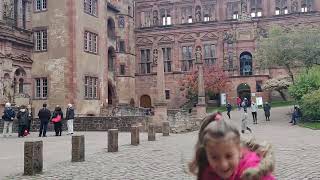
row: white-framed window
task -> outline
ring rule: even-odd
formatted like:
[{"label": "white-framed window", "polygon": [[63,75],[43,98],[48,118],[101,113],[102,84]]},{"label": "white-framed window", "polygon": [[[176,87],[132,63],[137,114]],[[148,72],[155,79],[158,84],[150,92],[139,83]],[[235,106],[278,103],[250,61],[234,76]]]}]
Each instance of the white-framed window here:
[{"label": "white-framed window", "polygon": [[256,12],[257,16],[257,17],[261,17],[262,15],[262,11],[258,11]]},{"label": "white-framed window", "polygon": [[188,19],[188,23],[192,23],[193,21],[192,16],[189,16]]},{"label": "white-framed window", "polygon": [[46,99],[48,96],[48,81],[46,77],[42,78],[35,78],[35,99]]},{"label": "white-framed window", "polygon": [[209,15],[204,15],[204,22],[206,22],[210,21],[210,19]]},{"label": "white-framed window", "polygon": [[84,51],[86,52],[95,53],[95,55],[98,51],[97,52],[98,46],[98,35],[94,33],[87,31],[85,31],[84,36]]},{"label": "white-framed window", "polygon": [[35,47],[35,51],[47,51],[47,45],[48,39],[47,34],[47,30],[41,30],[37,31],[34,31],[34,35]]},{"label": "white-framed window", "polygon": [[163,26],[172,25],[172,18],[170,14],[170,10],[165,9],[161,9],[160,13],[161,11],[162,23]]},{"label": "white-framed window", "polygon": [[86,99],[98,99],[98,79],[97,77],[85,76],[85,80],[84,84],[85,88],[85,93],[84,95]]},{"label": "white-framed window", "polygon": [[84,0],[84,12],[91,15],[96,16],[97,16],[97,0]]},{"label": "white-framed window", "polygon": [[235,19],[239,19],[239,15],[238,12],[234,12],[232,18],[232,19],[237,20]]},{"label": "white-framed window", "polygon": [[251,17],[256,17],[256,12],[251,12]]},{"label": "white-framed window", "polygon": [[47,0],[35,0],[35,7],[36,11],[45,11],[47,8]]},{"label": "white-framed window", "polygon": [[275,15],[280,15],[280,9],[278,8],[276,8],[275,13]]},{"label": "white-framed window", "polygon": [[302,5],[301,8],[301,12],[308,12],[308,7],[306,5]]}]

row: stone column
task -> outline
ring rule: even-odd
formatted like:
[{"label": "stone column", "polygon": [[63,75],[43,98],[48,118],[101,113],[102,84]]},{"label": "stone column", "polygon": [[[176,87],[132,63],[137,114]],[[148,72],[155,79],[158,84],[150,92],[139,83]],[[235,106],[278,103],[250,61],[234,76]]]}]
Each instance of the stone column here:
[{"label": "stone column", "polygon": [[148,141],[155,141],[156,139],[155,127],[154,124],[149,124],[148,127]]},{"label": "stone column", "polygon": [[43,143],[44,142],[40,141],[29,142],[28,141],[24,143],[24,175],[28,175],[30,176],[34,175],[38,173],[42,173],[43,167]]},{"label": "stone column", "polygon": [[25,7],[26,5],[25,9],[26,23],[26,29],[31,29],[32,27],[31,28],[32,24],[31,26],[32,16],[31,18],[32,12],[32,5],[31,1],[27,1],[26,3],[25,1]]},{"label": "stone column", "polygon": [[23,11],[22,4],[22,0],[18,0],[17,3],[17,18],[16,16],[17,20],[16,18],[17,23],[17,27],[22,28],[23,26]]},{"label": "stone column", "polygon": [[196,107],[197,111],[197,118],[204,118],[206,114],[206,110],[205,93],[205,89],[203,75],[203,65],[202,61],[198,62],[196,64],[198,68],[198,103]]},{"label": "stone column", "polygon": [[132,126],[131,129],[131,145],[138,145],[139,143],[139,127],[137,126]]},{"label": "stone column", "polygon": [[72,157],[71,161],[74,162],[80,162],[85,161],[85,140],[84,135],[80,135],[82,136],[72,136]]},{"label": "stone column", "polygon": [[154,110],[153,122],[154,122],[156,126],[161,126],[163,121],[167,121],[167,104],[165,100],[165,81],[164,68],[163,53],[162,49],[159,49],[158,52],[158,58],[159,56],[157,67],[157,98],[154,104],[155,109]]},{"label": "stone column", "polygon": [[163,136],[169,136],[170,132],[170,126],[168,121],[164,122],[163,123],[162,130],[163,132]]},{"label": "stone column", "polygon": [[108,152],[118,152],[118,129],[109,129],[108,132]]},{"label": "stone column", "polygon": [[3,13],[4,10],[4,6],[3,8],[4,4],[4,1],[2,0],[0,2],[0,21],[3,21],[3,15],[4,11]]}]

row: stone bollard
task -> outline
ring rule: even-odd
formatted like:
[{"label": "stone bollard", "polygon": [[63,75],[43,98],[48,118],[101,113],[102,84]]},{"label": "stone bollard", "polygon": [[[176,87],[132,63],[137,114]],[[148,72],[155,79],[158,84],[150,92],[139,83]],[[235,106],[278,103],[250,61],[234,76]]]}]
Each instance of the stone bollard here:
[{"label": "stone bollard", "polygon": [[71,162],[81,162],[85,161],[85,140],[84,135],[80,135],[82,136],[72,136],[72,157]]},{"label": "stone bollard", "polygon": [[170,132],[170,126],[168,121],[164,121],[166,122],[163,122],[162,127],[163,136],[169,136]]},{"label": "stone bollard", "polygon": [[109,129],[108,132],[108,152],[118,152],[118,129]]},{"label": "stone bollard", "polygon": [[154,124],[149,124],[148,129],[148,141],[155,141],[156,139],[155,127]]},{"label": "stone bollard", "polygon": [[41,141],[36,141],[32,142],[25,142],[24,145],[24,175],[28,175],[30,176],[34,175],[38,173],[42,173],[43,167],[43,142]]},{"label": "stone bollard", "polygon": [[139,143],[139,127],[137,126],[132,126],[131,129],[131,145],[133,145],[137,146]]}]

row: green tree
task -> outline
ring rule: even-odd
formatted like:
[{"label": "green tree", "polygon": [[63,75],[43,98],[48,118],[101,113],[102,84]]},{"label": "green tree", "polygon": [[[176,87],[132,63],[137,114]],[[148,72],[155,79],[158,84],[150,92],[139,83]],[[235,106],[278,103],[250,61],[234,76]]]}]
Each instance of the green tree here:
[{"label": "green tree", "polygon": [[316,62],[320,60],[320,29],[302,28],[297,28],[289,30],[282,28],[278,26],[275,26],[270,29],[266,38],[262,38],[258,40],[258,44],[255,56],[261,68],[267,68],[282,67],[286,69],[293,83],[295,83],[293,69],[297,67],[305,67],[308,69]]}]

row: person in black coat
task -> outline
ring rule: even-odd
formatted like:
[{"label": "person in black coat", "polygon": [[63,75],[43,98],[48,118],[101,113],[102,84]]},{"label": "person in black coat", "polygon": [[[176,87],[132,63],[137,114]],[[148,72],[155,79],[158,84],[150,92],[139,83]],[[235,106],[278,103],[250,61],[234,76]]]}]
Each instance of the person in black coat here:
[{"label": "person in black coat", "polygon": [[17,115],[18,123],[18,137],[22,137],[24,136],[24,132],[27,128],[28,123],[29,119],[29,114],[26,108],[26,106],[22,105],[20,108],[20,109]]},{"label": "person in black coat", "polygon": [[230,113],[232,109],[232,106],[229,102],[226,107],[227,111],[227,116],[228,114],[229,119],[231,119],[231,117]]},{"label": "person in black coat", "polygon": [[61,136],[62,134],[62,125],[63,113],[61,109],[61,107],[57,106],[54,111],[52,117],[53,118],[57,118],[60,114],[60,121],[56,122],[52,122],[54,123],[54,127],[56,135],[57,136]]},{"label": "person in black coat", "polygon": [[46,133],[48,125],[48,123],[51,117],[51,113],[49,109],[47,109],[47,105],[45,102],[43,105],[43,108],[39,110],[38,115],[38,116],[40,120],[39,137],[44,136],[42,137],[46,137]]}]

